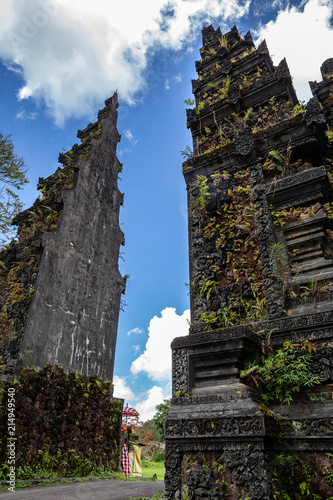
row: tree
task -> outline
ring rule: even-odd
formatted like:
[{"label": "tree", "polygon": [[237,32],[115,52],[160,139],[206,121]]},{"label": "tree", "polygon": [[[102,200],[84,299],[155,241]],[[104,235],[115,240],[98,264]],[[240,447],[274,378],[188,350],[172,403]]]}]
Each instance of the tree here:
[{"label": "tree", "polygon": [[164,441],[164,425],[166,417],[171,405],[171,399],[165,399],[164,402],[156,406],[156,408],[157,412],[155,414],[153,418],[153,422],[156,429],[158,430],[161,440]]},{"label": "tree", "polygon": [[23,158],[17,156],[14,150],[14,146],[10,135],[5,135],[0,131],[0,231],[2,238],[2,243],[11,236],[11,224],[13,217],[21,211],[24,205],[20,202],[18,194],[13,191],[12,188],[19,190],[27,183],[29,182],[25,176],[26,170],[26,166]]},{"label": "tree", "polygon": [[134,431],[138,438],[138,443],[145,445],[142,449],[142,460],[153,460],[156,453],[161,451],[159,444],[159,434],[152,422],[153,421],[146,421],[134,426]]}]

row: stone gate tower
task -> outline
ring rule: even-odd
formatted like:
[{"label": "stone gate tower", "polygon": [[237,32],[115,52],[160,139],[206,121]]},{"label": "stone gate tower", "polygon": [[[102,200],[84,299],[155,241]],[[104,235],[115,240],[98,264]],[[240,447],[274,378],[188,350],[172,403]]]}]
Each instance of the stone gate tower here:
[{"label": "stone gate tower", "polygon": [[59,161],[64,165],[48,178],[39,180],[38,188],[41,194],[32,207],[18,215],[14,221],[18,228],[18,242],[13,241],[8,249],[1,252],[0,259],[5,264],[1,270],[0,291],[0,354],[5,365],[5,376],[18,372],[22,361],[41,369],[48,364],[61,364],[65,370],[112,379],[120,302],[125,283],[118,270],[119,249],[125,238],[119,226],[119,208],[124,198],[117,187],[118,174],[122,168],[116,156],[116,148],[120,138],[116,127],[118,102],[116,94],[105,102],[105,108],[98,112],[98,121],[78,133],[81,142],[65,154],[60,154]]},{"label": "stone gate tower", "polygon": [[[333,430],[332,412],[333,352],[332,168],[333,148],[333,60],[326,61],[322,67],[323,81],[310,84],[314,95],[305,107],[299,104],[285,59],[276,68],[272,62],[265,41],[255,48],[250,33],[241,38],[236,27],[224,34],[210,26],[203,29],[201,60],[196,62],[198,78],[192,82],[196,108],[187,110],[187,125],[192,131],[193,149],[183,167],[188,194],[189,245],[191,301],[191,326],[189,335],[175,339],[172,344],[173,376],[173,397],[165,428],[166,442],[166,486],[168,499],[281,499],[293,491],[301,493],[299,484],[319,498],[329,498],[333,493],[327,474],[332,474]],[[278,354],[291,356],[296,364],[306,358],[307,379],[289,401],[285,388],[273,383],[269,387],[258,375],[258,367],[268,359],[274,360]],[[243,371],[248,362],[253,368]],[[286,371],[294,367],[285,363]]]}]

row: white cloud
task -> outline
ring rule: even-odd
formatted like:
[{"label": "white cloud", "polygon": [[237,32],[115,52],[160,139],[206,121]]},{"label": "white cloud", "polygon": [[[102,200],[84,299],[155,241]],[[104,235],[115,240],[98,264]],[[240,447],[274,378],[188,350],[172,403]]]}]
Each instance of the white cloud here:
[{"label": "white cloud", "polygon": [[20,99],[34,98],[43,100],[58,126],[62,125],[68,116],[94,116],[96,106],[118,89],[119,96],[130,104],[134,104],[136,92],[145,87],[145,76],[149,58],[157,47],[187,50],[189,44],[197,35],[203,24],[215,21],[221,23],[230,20],[235,22],[249,11],[250,0],[173,0],[172,4],[167,0],[156,0],[149,2],[139,2],[135,0],[125,0],[121,2],[78,0],[7,0],[0,3],[0,57],[7,62],[7,67],[21,68],[24,84],[19,92]]},{"label": "white cloud", "polygon": [[137,144],[138,140],[134,139],[133,133],[128,129],[126,131],[125,129],[123,133],[127,140],[134,146]]},{"label": "white cloud", "polygon": [[139,345],[133,345],[132,347],[135,353],[136,354],[140,353],[141,349],[141,346]]},{"label": "white cloud", "polygon": [[131,153],[132,152],[132,148],[123,148],[125,149],[120,149],[119,152],[117,150],[117,155],[118,157],[122,157],[125,154]]},{"label": "white cloud", "polygon": [[133,135],[131,131],[130,130],[126,130],[123,132],[126,138],[130,141],[134,140],[133,139]]},{"label": "white cloud", "polygon": [[16,114],[16,118],[19,119],[26,121],[24,120],[35,120],[38,115],[38,113],[36,112],[30,112],[28,113],[24,110],[22,110]]},{"label": "white cloud", "polygon": [[279,13],[276,20],[270,22],[259,30],[257,44],[259,40],[266,39],[267,44],[275,65],[279,63],[281,59],[286,58],[299,99],[307,101],[312,95],[307,81],[316,80],[321,80],[320,67],[324,60],[333,56],[333,30],[330,26],[330,19],[332,15],[333,7],[331,0],[309,0],[306,4],[302,3],[304,11],[298,10],[294,7],[288,7]]},{"label": "white cloud", "polygon": [[186,310],[181,316],[177,315],[175,308],[167,307],[161,313],[161,317],[154,316],[150,321],[148,338],[144,353],[139,356],[131,365],[131,371],[135,376],[139,373],[144,372],[151,378],[155,380],[170,380],[171,374],[171,351],[170,344],[175,337],[187,335],[189,327],[190,311]]},{"label": "white cloud", "polygon": [[170,391],[166,390],[164,391],[162,387],[154,386],[148,390],[143,401],[139,402],[135,405],[136,410],[138,411],[140,415],[139,420],[144,421],[150,420],[155,415],[156,411],[156,406],[164,402],[164,399],[167,399],[171,397]]},{"label": "white cloud", "polygon": [[126,400],[130,400],[134,399],[134,394],[132,390],[127,386],[125,378],[122,378],[115,375],[113,378],[114,390],[114,397],[121,398]]},{"label": "white cloud", "polygon": [[170,89],[172,84],[176,84],[181,82],[182,81],[182,77],[181,74],[179,74],[170,78],[166,78],[164,82],[165,89],[168,90]]},{"label": "white cloud", "polygon": [[127,336],[129,336],[134,333],[135,334],[142,334],[144,330],[141,328],[135,327],[137,328],[131,329],[131,330],[127,332]]}]

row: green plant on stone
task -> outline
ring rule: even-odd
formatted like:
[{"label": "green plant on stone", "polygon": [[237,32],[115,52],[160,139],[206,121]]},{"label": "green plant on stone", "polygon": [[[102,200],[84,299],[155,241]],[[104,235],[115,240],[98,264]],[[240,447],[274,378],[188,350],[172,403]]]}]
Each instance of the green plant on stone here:
[{"label": "green plant on stone", "polygon": [[209,300],[211,293],[211,292],[216,290],[217,288],[217,282],[208,278],[206,278],[203,283],[200,290],[200,295],[205,294],[205,295],[208,301]]},{"label": "green plant on stone", "polygon": [[243,122],[245,128],[246,126],[247,121],[253,114],[253,109],[252,107],[247,109],[244,115],[244,119]]},{"label": "green plant on stone", "polygon": [[189,160],[193,158],[193,152],[189,145],[187,145],[184,150],[180,151],[181,155],[183,156],[184,160]]},{"label": "green plant on stone", "polygon": [[228,40],[227,35],[221,35],[221,37],[219,39],[220,46],[228,50]]},{"label": "green plant on stone", "polygon": [[186,105],[194,107],[195,105],[195,99],[193,98],[187,98],[189,99],[185,99],[184,102]]},{"label": "green plant on stone", "polygon": [[301,298],[312,297],[313,301],[314,307],[316,307],[316,301],[317,295],[321,292],[325,292],[327,288],[320,283],[318,285],[318,281],[323,273],[322,272],[315,276],[311,276],[309,279],[308,286],[304,286],[306,285],[300,286],[300,290],[304,290],[303,291],[301,295]]},{"label": "green plant on stone", "polygon": [[219,90],[221,95],[221,98],[224,99],[227,97],[229,88],[230,86],[230,78],[231,77],[227,76],[224,82],[222,87],[212,82],[208,83],[207,85],[215,88]]},{"label": "green plant on stone", "polygon": [[74,161],[74,152],[71,150],[66,153],[65,154],[64,156],[66,157],[68,161],[67,160],[67,165],[69,165],[73,163]]},{"label": "green plant on stone", "polygon": [[216,55],[216,50],[214,48],[210,48],[210,49],[205,50],[205,52],[208,56],[208,58],[212,57]]},{"label": "green plant on stone", "polygon": [[287,252],[285,247],[282,243],[278,242],[271,245],[269,249],[269,260],[272,271],[272,275],[274,276],[287,288],[290,282],[289,271],[288,272],[289,264],[289,260]]},{"label": "green plant on stone", "polygon": [[202,110],[204,107],[204,102],[202,101],[200,101],[197,106],[196,110],[196,114],[199,114]]},{"label": "green plant on stone", "polygon": [[197,198],[197,203],[201,208],[205,208],[206,200],[209,194],[208,180],[206,176],[202,175],[198,175],[197,177],[196,184],[195,184],[199,191],[199,194]]},{"label": "green plant on stone", "polygon": [[[318,491],[316,487],[318,483],[313,481],[313,479],[318,477],[319,472],[314,465],[304,457],[298,456],[294,454],[282,454],[275,456],[275,462],[280,466],[273,472],[272,485],[272,498],[275,500],[290,500],[296,498],[300,500],[322,500],[323,496],[316,493],[312,490]],[[331,497],[326,500],[332,499],[333,497]]]},{"label": "green plant on stone", "polygon": [[300,344],[293,344],[290,342],[285,342],[282,347],[275,352],[271,350],[265,355],[262,356],[260,365],[255,362],[247,363],[244,370],[240,374],[243,379],[251,375],[256,376],[264,385],[263,393],[260,396],[263,402],[266,406],[276,401],[280,403],[281,407],[285,404],[290,404],[294,401],[306,400],[310,391],[313,386],[320,384],[320,378],[311,372],[313,346],[308,340]]},{"label": "green plant on stone", "polygon": [[19,356],[22,362],[22,365],[24,366],[28,366],[31,364],[32,354],[33,356],[33,352],[32,350],[28,350],[24,352],[26,353],[19,353]]},{"label": "green plant on stone", "polygon": [[252,306],[248,308],[248,315],[250,320],[253,315],[251,309],[254,309],[255,311],[254,315],[254,319],[258,321],[262,321],[265,319],[266,313],[266,297],[264,297],[260,298],[250,278],[251,277],[248,277],[248,281],[250,285],[251,289],[255,302],[255,304],[251,305]]}]

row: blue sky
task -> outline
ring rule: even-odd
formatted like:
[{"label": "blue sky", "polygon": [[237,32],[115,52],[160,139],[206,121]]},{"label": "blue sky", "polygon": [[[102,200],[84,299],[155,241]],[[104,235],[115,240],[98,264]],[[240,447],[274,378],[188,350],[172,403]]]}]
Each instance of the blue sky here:
[{"label": "blue sky", "polygon": [[332,0],[284,1],[232,0],[125,0],[118,2],[111,0],[0,0],[0,86],[1,130],[12,134],[17,153],[26,159],[30,183],[22,192],[22,201],[29,207],[37,196],[36,186],[38,178],[50,175],[58,166],[58,155],[78,141],[76,137],[77,130],[96,120],[97,111],[103,107],[104,100],[118,90],[120,100],[118,128],[122,138],[118,148],[118,157],[124,164],[119,187],[126,197],[119,217],[126,241],[119,264],[121,273],[130,275],[125,298],[126,306],[120,316],[115,367],[115,394],[139,410],[143,421],[153,416],[155,406],[170,396],[171,360],[170,343],[174,337],[187,334],[189,314],[187,237],[186,190],[181,171],[181,151],[192,142],[187,128],[184,99],[191,97],[191,79],[196,78],[195,60],[199,59],[202,26],[212,24],[226,32],[235,24],[244,34],[250,29],[256,44],[265,37],[275,65],[286,56],[299,98],[306,101],[311,97],[307,81],[321,79],[319,69],[324,60],[333,56]]}]

